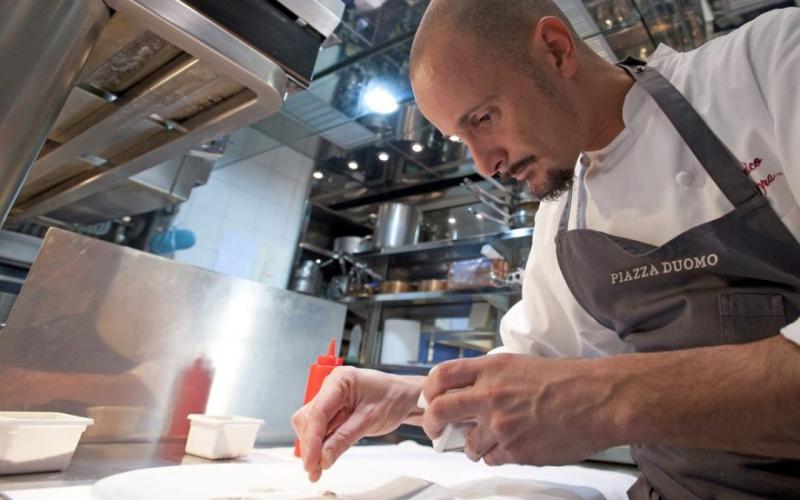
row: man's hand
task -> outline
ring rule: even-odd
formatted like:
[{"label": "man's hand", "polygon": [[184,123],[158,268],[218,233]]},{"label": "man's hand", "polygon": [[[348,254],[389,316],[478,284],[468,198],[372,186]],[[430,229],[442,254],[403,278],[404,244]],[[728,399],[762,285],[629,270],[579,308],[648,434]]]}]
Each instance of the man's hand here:
[{"label": "man's hand", "polygon": [[419,377],[398,376],[377,371],[347,367],[338,367],[326,378],[317,396],[293,415],[292,424],[300,442],[304,467],[311,481],[318,481],[323,469],[328,469],[343,452],[363,437],[383,435],[394,430],[403,423],[421,412],[416,405],[423,379]]},{"label": "man's hand", "polygon": [[[593,360],[555,360],[519,355],[498,355],[444,363],[429,375],[423,387],[424,394],[430,403],[423,417],[423,427],[429,437],[436,438],[449,422],[472,421],[477,425],[467,434],[465,452],[474,462],[482,458],[489,465],[511,464],[552,465],[575,463],[615,444],[608,429],[601,428],[606,402],[610,399],[611,387],[607,380],[598,379],[595,373]],[[448,390],[465,388],[448,394]]]}]

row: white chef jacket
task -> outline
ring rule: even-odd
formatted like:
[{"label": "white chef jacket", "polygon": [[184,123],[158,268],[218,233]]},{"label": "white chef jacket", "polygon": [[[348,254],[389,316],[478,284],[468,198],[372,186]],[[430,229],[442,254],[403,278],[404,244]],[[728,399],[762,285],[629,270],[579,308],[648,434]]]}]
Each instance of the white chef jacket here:
[{"label": "white chef jacket", "polygon": [[[800,241],[800,23],[800,8],[789,8],[769,12],[728,35],[712,41],[691,52],[679,53],[661,44],[647,63],[662,73],[685,96],[710,127],[742,163],[742,167],[758,185],[790,232]],[[636,83],[625,97],[623,109],[624,129],[604,150],[582,153],[577,164],[569,229],[586,228],[659,246],[693,227],[716,219],[734,209],[647,92]],[[500,329],[503,345],[492,352],[524,353],[552,357],[588,357],[633,351],[632,347],[596,321],[574,300],[557,263],[555,239],[566,196],[558,200],[542,203],[536,217],[532,248],[525,273],[521,302],[515,304],[503,318]],[[800,344],[800,320],[784,327],[782,334]]]}]

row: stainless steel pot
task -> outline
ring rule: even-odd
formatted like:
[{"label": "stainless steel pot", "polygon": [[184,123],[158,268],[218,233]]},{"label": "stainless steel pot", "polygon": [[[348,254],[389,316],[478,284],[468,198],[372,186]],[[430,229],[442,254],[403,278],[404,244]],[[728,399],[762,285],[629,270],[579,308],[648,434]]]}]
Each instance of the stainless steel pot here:
[{"label": "stainless steel pot", "polygon": [[305,260],[302,265],[296,268],[293,274],[292,279],[291,289],[298,292],[314,296],[318,295],[322,279],[321,270],[318,264],[312,260]]},{"label": "stainless steel pot", "polygon": [[512,228],[528,227],[533,226],[535,217],[539,207],[539,202],[535,201],[527,201],[522,203],[517,204],[512,207],[512,211],[510,219],[510,224]]},{"label": "stainless steel pot", "polygon": [[333,244],[333,252],[343,254],[353,254],[361,251],[363,241],[363,237],[353,236],[347,236],[345,237],[339,237],[334,239]]},{"label": "stainless steel pot", "polygon": [[400,203],[387,203],[380,205],[373,234],[374,248],[384,248],[395,247],[413,244],[418,242],[421,222],[421,214],[416,208]]}]

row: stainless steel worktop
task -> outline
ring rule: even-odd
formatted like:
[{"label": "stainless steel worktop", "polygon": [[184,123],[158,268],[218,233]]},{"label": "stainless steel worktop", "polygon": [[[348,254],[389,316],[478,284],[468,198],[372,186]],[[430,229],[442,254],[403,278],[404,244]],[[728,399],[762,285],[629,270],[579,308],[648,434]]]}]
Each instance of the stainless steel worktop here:
[{"label": "stainless steel worktop", "polygon": [[0,491],[8,491],[26,489],[89,485],[103,478],[116,474],[137,469],[178,465],[229,462],[256,463],[270,460],[256,454],[242,459],[223,461],[212,461],[184,454],[185,441],[173,442],[86,444],[79,445],[70,464],[64,471],[54,472],[0,476]]}]

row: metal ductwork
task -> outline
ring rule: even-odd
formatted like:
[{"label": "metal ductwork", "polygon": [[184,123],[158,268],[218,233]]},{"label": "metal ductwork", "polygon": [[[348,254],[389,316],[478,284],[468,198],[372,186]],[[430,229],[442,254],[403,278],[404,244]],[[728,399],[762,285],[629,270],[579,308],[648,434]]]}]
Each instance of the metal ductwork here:
[{"label": "metal ductwork", "polygon": [[[0,3],[0,64],[16,71],[0,79],[0,217],[4,217],[15,200],[8,222],[16,224],[43,216],[65,222],[89,223],[150,209],[157,198],[171,204],[189,195],[182,187],[203,183],[214,152],[204,151],[217,138],[278,112],[289,89],[307,87],[319,48],[339,22],[345,6],[338,0],[289,1],[281,0],[30,0]],[[164,182],[154,187],[155,177]]]}]

